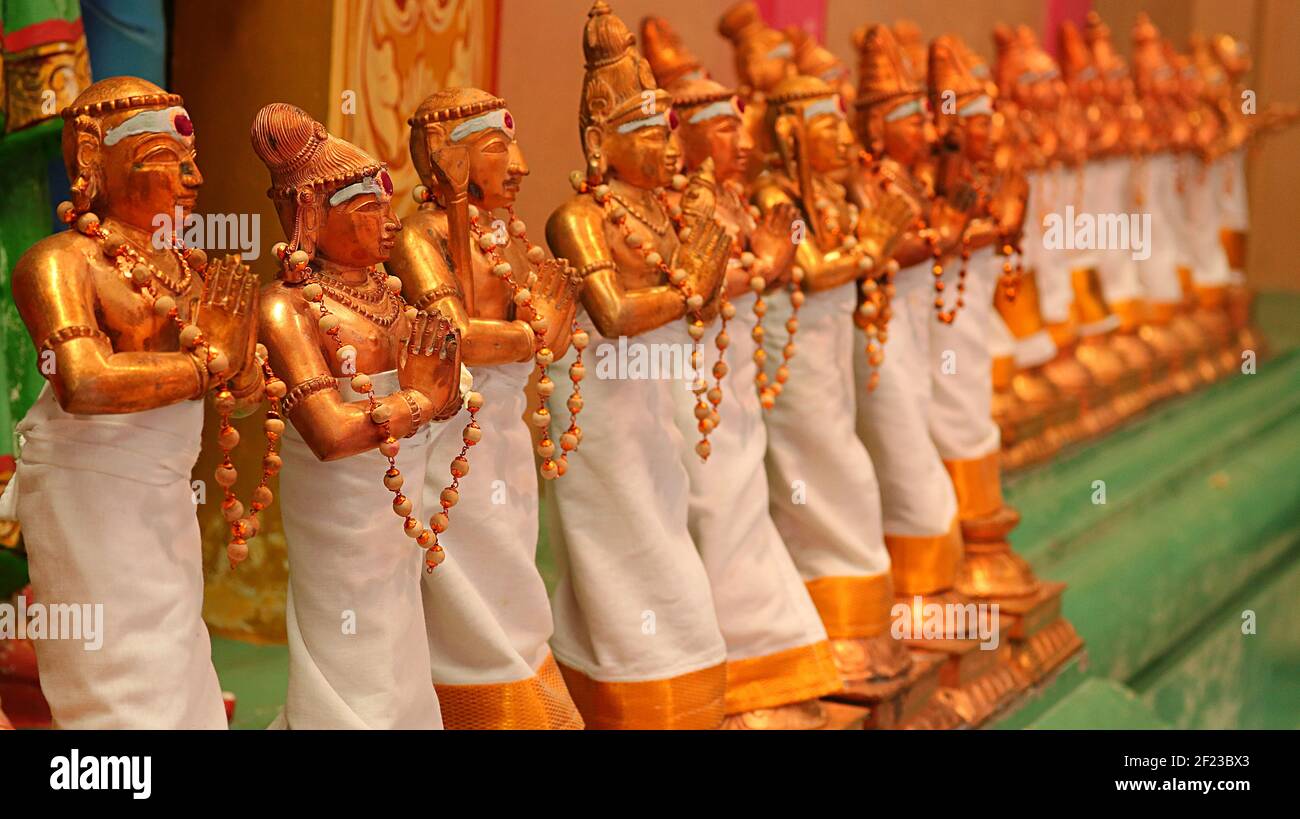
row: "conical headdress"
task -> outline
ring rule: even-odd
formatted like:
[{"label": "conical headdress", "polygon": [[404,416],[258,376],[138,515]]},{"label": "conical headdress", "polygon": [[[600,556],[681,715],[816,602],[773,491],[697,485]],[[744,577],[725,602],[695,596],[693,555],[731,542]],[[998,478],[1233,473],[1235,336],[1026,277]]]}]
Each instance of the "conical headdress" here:
[{"label": "conical headdress", "polygon": [[1172,70],[1168,64],[1158,30],[1145,12],[1138,12],[1132,34],[1133,43],[1132,60],[1134,78],[1139,90],[1148,90],[1152,83],[1169,75]]},{"label": "conical headdress", "polygon": [[899,45],[905,66],[911,75],[923,84],[926,80],[926,74],[928,67],[928,57],[926,43],[920,27],[915,21],[908,19],[898,19],[893,23],[892,31]]},{"label": "conical headdress", "polygon": [[1069,82],[1087,82],[1095,79],[1096,73],[1091,52],[1078,29],[1072,21],[1066,20],[1061,25],[1059,32],[1059,40],[1062,72]]},{"label": "conical headdress", "polygon": [[1086,17],[1085,36],[1090,48],[1094,66],[1104,76],[1117,76],[1127,71],[1125,61],[1115,51],[1111,37],[1111,31],[1096,11],[1090,11]]},{"label": "conical headdress", "polygon": [[667,90],[679,80],[707,77],[708,73],[694,54],[686,46],[675,29],[663,17],[647,16],[641,22],[642,49],[658,85]]},{"label": "conical headdress", "polygon": [[613,123],[631,114],[642,115],[643,91],[655,91],[655,109],[658,114],[666,114],[671,105],[671,98],[658,88],[649,65],[636,50],[634,36],[603,0],[597,0],[589,11],[583,34],[583,49],[585,60],[585,71],[579,115],[580,133],[590,126]]},{"label": "conical headdress", "polygon": [[329,134],[323,125],[297,106],[283,103],[272,103],[259,110],[250,129],[253,149],[270,172],[271,187],[267,194],[275,200],[293,202],[293,228],[288,242],[290,250],[301,249],[314,256],[317,231],[319,227],[327,193],[370,178],[391,197],[392,184],[383,164],[356,146]]},{"label": "conical headdress", "polygon": [[901,49],[889,27],[882,24],[874,24],[854,36],[859,52],[859,84],[856,105],[860,110],[879,105],[887,105],[924,95],[926,90],[908,69]]},{"label": "conical headdress", "polygon": [[[744,0],[727,9],[719,19],[718,32],[733,44],[736,72],[742,84],[754,88],[756,83],[751,66],[763,60],[783,60],[789,64],[791,74],[794,69],[794,47],[783,33],[769,27],[763,20],[754,0]],[[771,89],[756,89],[766,91]]]}]

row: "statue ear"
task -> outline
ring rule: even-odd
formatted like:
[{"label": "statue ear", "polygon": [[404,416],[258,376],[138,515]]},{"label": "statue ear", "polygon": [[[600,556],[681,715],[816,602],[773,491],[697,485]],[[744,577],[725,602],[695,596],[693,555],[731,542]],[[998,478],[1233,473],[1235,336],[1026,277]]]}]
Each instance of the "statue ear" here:
[{"label": "statue ear", "polygon": [[585,128],[582,135],[583,148],[587,161],[587,176],[589,182],[594,183],[604,178],[607,167],[606,158],[602,151],[604,133],[602,129],[594,125],[590,125]]},{"label": "statue ear", "polygon": [[72,185],[72,190],[74,205],[78,211],[90,210],[102,186],[102,136],[98,122],[82,114],[74,122],[75,139],[74,168],[75,178]]}]

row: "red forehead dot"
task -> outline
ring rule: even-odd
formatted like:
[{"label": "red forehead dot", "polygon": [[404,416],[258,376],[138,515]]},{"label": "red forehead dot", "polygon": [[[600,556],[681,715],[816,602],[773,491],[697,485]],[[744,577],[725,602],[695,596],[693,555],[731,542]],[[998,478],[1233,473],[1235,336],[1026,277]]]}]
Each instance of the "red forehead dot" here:
[{"label": "red forehead dot", "polygon": [[735,100],[736,107],[739,112],[743,114],[746,109],[746,103],[744,99],[740,97],[736,97]]},{"label": "red forehead dot", "polygon": [[393,183],[388,172],[386,170],[381,172],[380,179],[383,187],[386,194],[391,196],[393,192]]},{"label": "red forehead dot", "polygon": [[669,109],[668,114],[668,124],[671,130],[676,130],[679,124],[679,120],[675,109]]},{"label": "red forehead dot", "polygon": [[508,111],[504,115],[504,120],[505,126],[509,129],[514,130],[514,121],[512,116]]},{"label": "red forehead dot", "polygon": [[184,114],[178,114],[174,119],[174,127],[177,132],[184,137],[188,137],[192,135],[194,131],[192,122],[188,116]]},{"label": "red forehead dot", "polygon": [[841,114],[846,113],[846,106],[844,101],[842,97],[837,95],[836,99],[837,107]]}]

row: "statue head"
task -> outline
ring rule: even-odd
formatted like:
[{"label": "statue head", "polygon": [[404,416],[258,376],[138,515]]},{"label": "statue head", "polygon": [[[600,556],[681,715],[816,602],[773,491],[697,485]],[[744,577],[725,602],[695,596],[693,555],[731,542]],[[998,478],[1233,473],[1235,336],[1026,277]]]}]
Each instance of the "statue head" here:
[{"label": "statue head", "polygon": [[994,36],[997,55],[995,73],[999,87],[1007,97],[1023,108],[1049,114],[1055,111],[1063,98],[1065,86],[1055,60],[1042,49],[1032,29],[1024,24],[1012,28],[999,24],[995,29]]},{"label": "statue head", "polygon": [[1077,98],[1084,102],[1090,102],[1102,93],[1102,80],[1094,62],[1093,55],[1078,27],[1072,21],[1066,20],[1061,25],[1059,31],[1059,41],[1062,73],[1067,84]]},{"label": "statue head", "polygon": [[681,122],[678,132],[683,148],[686,167],[693,170],[698,168],[708,159],[712,158],[715,178],[719,181],[744,180],[754,149],[754,141],[744,122],[744,102],[733,91],[712,80],[697,79],[678,82],[672,89],[675,107]]},{"label": "statue head", "polygon": [[610,175],[636,187],[651,188],[669,185],[680,161],[680,151],[671,135],[678,122],[670,96],[657,86],[648,63],[636,50],[634,37],[603,0],[595,0],[584,28],[583,45],[586,66],[579,112],[580,134],[591,181]]},{"label": "statue head", "polygon": [[490,210],[514,205],[522,179],[530,172],[515,136],[515,122],[504,100],[477,88],[450,88],[433,93],[422,102],[408,122],[411,126],[410,147],[413,163],[422,182],[436,192],[442,153],[448,146],[465,146],[468,156],[468,197],[476,206]]},{"label": "statue head", "polygon": [[995,98],[990,92],[989,84],[981,79],[975,66],[984,64],[955,35],[944,35],[935,39],[929,47],[928,62],[929,97],[939,138],[958,144],[966,157],[975,163],[991,162],[1001,140],[1002,116],[995,111]]},{"label": "statue head", "polygon": [[857,118],[857,133],[874,155],[885,155],[906,166],[911,166],[928,155],[936,139],[934,128],[927,109],[926,89],[908,69],[902,51],[889,27],[881,24],[875,24],[855,31],[854,38],[859,54],[859,86],[855,105]]},{"label": "statue head", "polygon": [[793,45],[781,32],[768,26],[762,19],[754,0],[744,0],[727,9],[719,20],[717,32],[732,43],[736,70],[741,84],[753,90],[768,94],[783,80],[796,74]]},{"label": "statue head", "polygon": [[1240,79],[1251,70],[1252,61],[1248,45],[1243,41],[1223,33],[1214,35],[1212,39],[1212,48],[1220,63],[1231,79],[1235,81]]},{"label": "statue head", "polygon": [[849,68],[829,50],[819,43],[810,33],[798,26],[790,26],[785,29],[786,38],[792,43],[794,50],[794,60],[799,74],[816,77],[823,80],[832,86],[845,102],[846,106],[851,106],[856,96],[856,91]]},{"label": "statue head", "polygon": [[401,226],[391,207],[393,184],[384,165],[353,144],[329,135],[324,126],[297,106],[277,102],[259,109],[251,128],[252,148],[270,171],[271,187],[267,194],[273,199],[291,251],[302,250],[310,258],[319,258],[346,267],[364,267],[386,262]]},{"label": "statue head", "polygon": [[696,56],[685,44],[678,33],[668,21],[661,17],[647,16],[640,22],[642,49],[659,87],[670,90],[680,82],[709,78],[709,74]]},{"label": "statue head", "polygon": [[151,229],[155,215],[165,214],[171,219],[178,206],[187,217],[197,200],[198,189],[204,182],[196,161],[194,128],[180,96],[168,93],[151,82],[132,77],[114,77],[91,84],[63,112],[62,154],[72,186],[73,203],[77,210],[92,210],[143,229]]},{"label": "statue head", "polygon": [[1169,62],[1159,31],[1145,12],[1138,12],[1132,34],[1133,47],[1132,52],[1133,75],[1136,88],[1141,96],[1161,99],[1167,98],[1176,92],[1177,80],[1173,66]]},{"label": "statue head", "polygon": [[1085,26],[1085,36],[1099,80],[1101,88],[1108,101],[1115,105],[1123,104],[1132,91],[1132,82],[1125,60],[1116,53],[1111,37],[1110,29],[1095,11],[1090,11],[1087,16]]}]

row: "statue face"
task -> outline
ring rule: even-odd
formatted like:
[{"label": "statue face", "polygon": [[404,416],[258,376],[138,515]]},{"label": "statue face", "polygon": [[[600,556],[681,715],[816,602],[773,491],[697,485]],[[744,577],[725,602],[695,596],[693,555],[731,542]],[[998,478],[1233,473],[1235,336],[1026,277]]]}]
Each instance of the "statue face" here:
[{"label": "statue face", "polygon": [[851,161],[854,138],[845,118],[826,114],[814,118],[805,128],[806,153],[811,169],[819,174],[833,174],[846,168]]},{"label": "statue face", "polygon": [[883,123],[882,134],[885,155],[906,166],[911,166],[930,153],[931,146],[935,143],[937,136],[930,118],[921,110],[911,115]]},{"label": "statue face", "polygon": [[601,147],[609,170],[613,176],[635,187],[651,188],[668,186],[677,170],[681,159],[681,150],[673,139],[669,126],[657,125],[638,129],[625,133],[619,133],[616,127],[611,126],[604,132]]},{"label": "statue face", "polygon": [[493,129],[486,131],[470,142],[469,183],[469,197],[474,204],[490,210],[509,206],[515,204],[523,176],[529,175],[529,169],[520,148],[514,139],[502,131]]},{"label": "statue face", "polygon": [[684,125],[679,131],[685,154],[686,165],[691,168],[697,167],[710,156],[714,160],[715,178],[719,181],[743,179],[754,148],[754,139],[739,117],[729,116],[716,116],[693,125]]},{"label": "statue face", "polygon": [[961,123],[964,150],[967,158],[976,163],[988,162],[993,160],[996,147],[1000,140],[1001,124],[1001,115],[980,115],[962,118]]},{"label": "statue face", "polygon": [[364,267],[382,263],[388,259],[401,224],[391,208],[391,199],[367,192],[332,206],[327,205],[324,219],[317,236],[316,255],[342,266]]},{"label": "statue face", "polygon": [[203,178],[197,166],[192,127],[186,115],[179,124],[183,137],[178,139],[178,134],[148,131],[113,139],[114,126],[130,127],[133,115],[141,112],[132,111],[104,120],[100,126],[105,136],[99,155],[100,180],[99,197],[105,214],[139,228],[150,228],[156,215],[165,213],[170,221],[177,206],[181,207],[184,216],[188,216],[195,204]]}]

